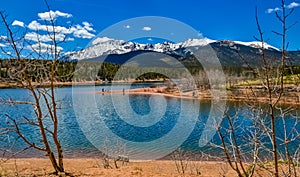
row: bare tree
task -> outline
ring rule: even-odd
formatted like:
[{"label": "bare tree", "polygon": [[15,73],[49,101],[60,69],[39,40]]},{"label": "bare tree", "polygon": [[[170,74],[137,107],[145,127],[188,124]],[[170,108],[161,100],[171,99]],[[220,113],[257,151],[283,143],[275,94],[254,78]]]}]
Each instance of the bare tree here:
[{"label": "bare tree", "polygon": [[[7,34],[4,40],[8,47],[1,47],[2,52],[10,56],[12,62],[8,72],[11,80],[19,87],[28,90],[31,97],[30,99],[20,100],[15,100],[9,97],[1,98],[1,102],[4,104],[15,105],[30,105],[35,116],[29,117],[25,115],[16,118],[15,115],[6,114],[7,118],[8,118],[6,130],[16,133],[19,139],[23,140],[29,147],[46,153],[55,171],[55,174],[60,174],[65,173],[63,158],[63,151],[61,143],[58,136],[59,132],[58,101],[55,90],[55,82],[60,78],[57,74],[57,63],[62,54],[60,44],[66,42],[67,36],[57,29],[57,20],[49,13],[49,20],[45,20],[43,25],[46,27],[46,33],[45,35],[49,40],[48,44],[43,43],[40,35],[36,32],[37,43],[34,44],[25,38],[27,30],[20,35],[18,30],[12,27],[6,15],[2,12],[0,12],[1,19]],[[21,127],[29,126],[33,129],[37,129],[40,141],[34,140],[27,135]],[[48,10],[50,12],[50,8],[46,0],[45,2]],[[34,58],[38,60],[32,60],[27,58]],[[43,87],[46,83],[48,87]],[[62,37],[63,35],[63,39],[57,39]],[[48,62],[41,62],[44,60]]]},{"label": "bare tree", "polygon": [[[260,118],[258,113],[254,110],[244,116],[241,110],[236,110],[235,115],[230,115],[225,112],[224,120],[227,125],[217,125],[217,130],[219,137],[221,141],[221,146],[215,146],[222,149],[224,153],[225,157],[224,157],[231,169],[233,169],[239,177],[245,176],[250,177],[254,175],[259,159],[258,155],[261,149],[260,141],[262,138],[262,133],[260,130],[259,125],[256,120]],[[248,123],[250,125],[244,125]]]},{"label": "bare tree", "polygon": [[189,152],[185,151],[180,148],[178,148],[173,152],[172,152],[171,156],[173,161],[175,162],[177,172],[180,174],[185,174],[189,165],[190,160],[190,156]]},{"label": "bare tree", "polygon": [[[293,13],[294,9],[291,9],[288,13],[286,7],[285,0],[281,0],[281,15],[277,10],[275,13],[277,18],[281,24],[282,28],[281,32],[273,31],[276,34],[280,36],[282,41],[281,48],[281,63],[278,70],[274,71],[278,73],[275,76],[272,70],[272,65],[269,63],[273,61],[271,61],[267,58],[265,50],[265,45],[264,34],[261,28],[256,9],[256,22],[259,34],[259,38],[255,38],[261,42],[261,58],[263,62],[263,72],[261,75],[262,82],[267,92],[268,100],[269,111],[267,113],[271,120],[271,127],[270,131],[271,137],[272,148],[274,164],[274,176],[279,176],[278,151],[278,145],[277,128],[275,123],[276,117],[280,117],[281,115],[276,114],[276,110],[278,110],[277,106],[283,95],[284,91],[284,79],[286,64],[287,52],[288,44],[286,39],[287,35],[287,31],[294,25],[288,27],[286,23],[288,17]],[[287,150],[287,155],[289,154]],[[277,77],[280,79],[275,78]],[[278,82],[279,79],[279,83]]]},{"label": "bare tree", "polygon": [[[264,38],[264,33],[261,27],[258,16],[257,8],[255,18],[259,36],[254,38],[260,42],[259,54],[261,59],[261,68],[256,68],[250,65],[245,57],[239,55],[248,67],[259,80],[263,89],[258,91],[250,87],[250,94],[249,98],[254,101],[247,104],[252,114],[246,117],[251,121],[250,125],[245,127],[235,123],[240,115],[239,111],[236,116],[231,116],[225,113],[225,120],[228,124],[228,128],[218,125],[217,129],[221,142],[221,147],[225,155],[226,160],[234,171],[240,176],[253,176],[258,167],[273,176],[297,176],[298,172],[298,160],[298,155],[297,151],[292,151],[290,145],[298,141],[299,135],[297,128],[299,122],[296,118],[292,127],[287,128],[286,118],[292,115],[293,109],[281,106],[280,103],[284,102],[283,97],[285,93],[285,89],[284,80],[287,67],[288,52],[287,31],[296,24],[287,25],[287,18],[293,13],[294,9],[289,10],[285,4],[285,0],[281,0],[281,10],[275,12],[276,17],[282,26],[281,32],[272,31],[280,37],[282,42],[280,62],[276,62],[275,58],[267,54],[266,46],[266,42]],[[250,130],[245,133],[247,136],[245,144],[239,143],[238,134],[241,128]],[[266,162],[269,159],[268,154],[272,155],[272,170]],[[261,105],[259,101],[266,101],[267,106]],[[282,127],[275,123],[281,119]],[[283,147],[285,152],[280,151],[278,147]],[[252,157],[251,163],[249,163],[249,157]],[[279,164],[283,159],[284,165]],[[260,153],[265,154],[260,157]],[[248,151],[247,153],[243,149]]]},{"label": "bare tree", "polygon": [[103,164],[103,167],[106,169],[110,169],[114,168],[110,165],[110,161],[113,161],[114,167],[116,169],[121,168],[119,167],[126,165],[128,162],[129,164],[129,158],[126,154],[126,144],[120,140],[116,139],[114,143],[114,140],[110,141],[111,140],[106,139],[104,143],[104,156],[102,160]]}]

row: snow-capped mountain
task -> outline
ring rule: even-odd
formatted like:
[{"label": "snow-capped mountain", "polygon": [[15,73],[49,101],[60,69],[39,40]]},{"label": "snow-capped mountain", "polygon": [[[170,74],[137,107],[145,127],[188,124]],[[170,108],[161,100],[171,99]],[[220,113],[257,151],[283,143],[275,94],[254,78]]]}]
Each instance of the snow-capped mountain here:
[{"label": "snow-capped mountain", "polygon": [[[135,60],[135,65],[142,66],[159,66],[161,62],[156,63],[156,61],[164,61],[168,58],[175,58],[182,63],[189,66],[196,67],[200,64],[198,60],[206,60],[206,57],[195,58],[194,52],[199,51],[206,51],[211,52],[212,48],[223,66],[244,66],[246,62],[240,58],[242,57],[252,66],[260,65],[261,61],[261,42],[253,41],[255,42],[246,42],[226,40],[212,40],[207,38],[199,39],[191,39],[178,43],[165,42],[154,44],[141,44],[133,42],[127,42],[123,40],[116,40],[105,37],[103,38],[98,38],[93,41],[91,46],[79,51],[68,54],[64,59],[68,60],[72,59],[99,62],[105,62],[119,64],[123,64],[135,57],[139,58],[139,60]],[[281,54],[280,50],[264,42],[265,53],[266,57],[271,60],[274,65],[280,63],[281,58]],[[300,54],[296,51],[289,51],[289,64],[300,64]],[[211,48],[207,48],[208,44]]]},{"label": "snow-capped mountain", "polygon": [[93,41],[91,46],[79,51],[69,54],[70,58],[73,59],[79,59],[77,60],[92,58],[104,55],[115,54],[122,54],[134,51],[143,50],[159,52],[161,53],[176,54],[182,55],[183,54],[175,51],[181,48],[185,48],[193,46],[204,46],[216,41],[207,38],[199,39],[189,39],[186,41],[179,43],[174,43],[168,42],[153,44],[142,44],[131,42],[127,42],[123,40],[118,40],[112,39],[105,37],[101,38],[97,38]]},{"label": "snow-capped mountain", "polygon": [[[247,46],[255,48],[260,48],[262,47],[262,42],[256,41],[249,42],[233,41],[235,44],[238,44]],[[271,49],[280,51],[279,50],[279,49],[266,43],[263,43],[264,46],[263,47],[266,49]]]},{"label": "snow-capped mountain", "polygon": [[185,41],[178,43],[174,43],[168,42],[153,44],[142,44],[131,42],[127,42],[123,40],[118,40],[112,39],[105,37],[101,38],[97,38],[93,41],[91,46],[79,51],[75,52],[69,54],[69,58],[72,59],[79,59],[77,60],[92,58],[104,55],[117,54],[122,54],[134,51],[144,50],[149,51],[153,51],[162,53],[173,54],[184,55],[183,51],[178,49],[189,48],[187,47],[198,46],[204,46],[217,41],[206,38],[200,39],[189,39]]},{"label": "snow-capped mountain", "polygon": [[[91,46],[79,51],[68,54],[68,58],[73,59],[77,59],[77,60],[93,58],[106,55],[117,54],[123,54],[136,51],[151,51],[168,54],[172,54],[186,57],[185,56],[190,53],[186,50],[190,47],[202,46],[206,46],[212,44],[218,43],[223,46],[228,46],[234,49],[239,49],[240,46],[245,46],[253,48],[261,48],[261,42],[253,41],[255,42],[247,42],[224,40],[220,41],[212,40],[207,38],[197,39],[189,39],[185,41],[178,43],[174,43],[168,42],[153,44],[141,44],[133,42],[127,42],[123,40],[118,40],[105,37],[97,38],[93,41]],[[264,45],[265,49],[270,49],[279,51],[278,49],[270,45],[265,43]]]}]

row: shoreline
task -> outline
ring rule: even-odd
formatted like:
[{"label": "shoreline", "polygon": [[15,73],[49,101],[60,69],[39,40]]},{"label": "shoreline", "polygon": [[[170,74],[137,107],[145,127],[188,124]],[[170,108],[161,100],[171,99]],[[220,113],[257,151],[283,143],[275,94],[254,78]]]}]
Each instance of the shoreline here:
[{"label": "shoreline", "polygon": [[[124,94],[128,94],[151,95],[158,95],[167,97],[172,98],[188,99],[208,101],[212,100],[211,94],[209,90],[195,90],[199,94],[194,97],[192,92],[179,93],[178,91],[165,91],[166,87],[145,88],[125,90]],[[256,96],[258,97],[249,96],[251,86],[246,87],[239,87],[232,89],[226,91],[226,98],[221,98],[218,100],[225,101],[240,102],[244,102],[248,103],[252,102],[256,104],[264,103],[268,103],[268,98],[265,96]],[[54,86],[58,88],[63,87],[69,87],[74,85],[78,86],[101,85],[117,83],[118,84],[146,83],[150,83],[165,82],[161,78],[156,80],[125,80],[109,82],[108,83],[101,81],[93,81],[71,82],[55,82]],[[300,91],[296,92],[289,92],[289,91],[284,94],[291,94],[298,95],[291,97],[283,95],[281,99],[277,104],[296,106],[300,105]],[[10,89],[8,88],[16,89],[20,87],[14,83],[2,82],[4,83],[0,83],[0,89]],[[99,91],[94,94],[123,94],[123,90],[115,90],[113,91],[107,91],[103,92]],[[40,84],[38,83],[33,83],[34,86],[41,87],[50,87],[49,83]],[[256,93],[260,94],[259,91]]]},{"label": "shoreline", "polygon": [[[122,91],[124,90],[103,91],[105,92],[99,91],[98,91],[93,94],[103,94],[101,95],[110,94],[126,94],[135,95],[133,94],[140,95],[157,95],[172,98],[186,99],[195,100],[206,101],[210,101],[212,100],[211,93],[207,90],[202,91],[198,90],[196,91],[198,95],[194,95],[193,91],[191,91],[183,93],[179,93],[178,91],[168,92],[165,91],[166,87],[158,87],[154,88],[138,88]],[[216,99],[222,101],[243,102],[248,103],[255,102],[253,103],[258,104],[263,103],[267,105],[268,101],[267,97],[263,96],[259,96],[251,98],[246,93],[245,96],[238,96],[230,91],[226,91],[226,93],[225,98],[218,98]],[[300,105],[300,92],[297,92],[298,96],[298,101],[295,100],[290,98],[292,97],[282,96],[280,101],[277,103],[280,105],[285,105],[296,106]]]},{"label": "shoreline", "polygon": [[[119,84],[126,84],[131,83],[129,84],[136,83],[149,83],[164,82],[164,80],[144,80],[146,81],[138,80],[124,80],[120,81],[105,82],[101,81],[88,81],[68,82],[54,82],[54,87],[64,87],[76,85],[81,86],[97,85],[108,84],[118,83]],[[23,88],[16,84],[18,83],[0,82],[0,89],[13,88]],[[33,87],[34,86],[41,87],[50,87],[50,83],[46,83],[40,84],[41,83],[32,82]]]}]

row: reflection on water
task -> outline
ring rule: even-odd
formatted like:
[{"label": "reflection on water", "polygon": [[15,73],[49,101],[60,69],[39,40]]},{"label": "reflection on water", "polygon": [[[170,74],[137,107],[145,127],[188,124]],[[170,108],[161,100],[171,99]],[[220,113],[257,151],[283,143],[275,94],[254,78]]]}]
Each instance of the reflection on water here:
[{"label": "reflection on water", "polygon": [[[211,103],[208,101],[182,100],[175,98],[162,98],[161,96],[141,95],[116,95],[112,99],[110,95],[92,94],[94,90],[98,91],[105,89],[123,90],[124,85],[118,85],[111,88],[108,84],[94,87],[81,87],[73,92],[73,101],[72,99],[72,87],[59,88],[57,91],[58,98],[64,100],[58,104],[61,108],[58,113],[60,121],[59,137],[63,146],[65,157],[93,157],[98,156],[102,153],[98,149],[103,150],[104,141],[113,134],[126,144],[126,153],[136,158],[149,159],[149,154],[159,157],[161,155],[168,155],[169,151],[180,146],[184,149],[189,150],[196,154],[202,151],[215,153],[221,150],[209,146],[199,147],[199,138],[206,122],[211,108]],[[5,113],[18,119],[23,116],[30,117],[34,117],[34,113],[28,105],[2,106],[0,108],[0,117],[1,115],[0,127],[5,126],[6,118]],[[249,126],[250,122],[247,117],[249,111],[246,106],[239,105],[238,103],[228,103],[229,111],[228,113],[234,115],[237,109],[241,112],[238,120],[241,126]],[[13,98],[19,100],[30,100],[31,98],[26,90],[20,89],[0,89],[0,97]],[[25,135],[38,144],[40,143],[39,138],[39,129],[24,124],[21,129]],[[14,135],[6,135],[0,136],[0,148],[8,148],[8,144],[13,143]],[[20,156],[24,157],[41,156],[45,155],[33,150],[29,150]],[[20,150],[27,146],[20,140],[18,140],[15,147],[14,151]],[[291,117],[286,119],[288,128],[293,126],[296,119]],[[144,84],[138,84],[130,87],[147,87],[150,85]],[[221,142],[216,134],[213,140],[215,144]],[[299,145],[298,141],[291,145],[294,149]],[[282,125],[282,119],[278,119],[275,124]],[[239,137],[243,137],[245,132],[240,132]],[[226,121],[223,121],[223,126],[228,126]],[[282,132],[278,132],[278,136],[282,136]],[[111,141],[117,141],[117,139],[112,138]],[[300,126],[296,127],[300,130]],[[128,104],[125,102],[129,100]]]}]

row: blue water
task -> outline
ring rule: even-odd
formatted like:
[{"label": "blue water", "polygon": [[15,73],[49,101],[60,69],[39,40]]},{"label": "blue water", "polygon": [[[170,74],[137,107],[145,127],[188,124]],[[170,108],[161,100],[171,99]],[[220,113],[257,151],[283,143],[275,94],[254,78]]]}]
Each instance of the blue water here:
[{"label": "blue water", "polygon": [[[124,154],[131,156],[134,159],[154,159],[166,156],[178,147],[192,152],[199,155],[201,152],[219,154],[221,150],[210,145],[199,147],[199,139],[204,129],[211,110],[211,101],[186,100],[175,98],[171,98],[154,95],[129,95],[121,93],[113,96],[109,94],[93,94],[94,91],[107,90],[119,90],[131,88],[136,88],[149,87],[151,84],[142,84],[128,85],[120,84],[116,85],[83,86],[74,88],[70,87],[57,88],[56,91],[58,101],[59,132],[59,136],[64,152],[65,157],[94,157],[100,155],[108,149],[112,151],[118,147],[120,152],[121,147]],[[240,112],[234,123],[240,127],[237,133],[239,142],[243,144],[248,137],[248,130],[252,125],[249,119],[251,112],[248,107],[241,103],[229,102],[227,105],[229,115],[233,116]],[[9,116],[24,123],[24,117],[30,119],[34,119],[35,115],[31,106],[27,105],[0,105],[0,127],[7,127],[6,123],[9,121]],[[26,144],[20,139],[14,142],[16,136],[13,132],[0,135],[0,149],[7,149],[15,143],[14,147],[11,151],[16,152],[26,147]],[[0,89],[0,97],[7,99],[22,100],[32,101],[32,98],[26,89]],[[21,123],[20,128],[23,134],[38,145],[41,145],[40,140],[39,131],[37,127],[29,126]],[[285,119],[288,131],[292,132],[293,127],[300,131],[297,116],[290,115]],[[43,156],[44,154],[31,149],[19,155],[20,157],[35,156]],[[221,144],[217,134],[216,134],[208,141],[217,144]],[[292,150],[295,150],[299,145],[299,141],[297,140],[290,144]],[[45,117],[45,123],[47,128],[51,128],[50,120]],[[276,125],[282,128],[282,119],[276,119]],[[223,118],[222,127],[228,127],[228,122]],[[283,134],[282,129],[278,129],[278,136],[282,138]],[[271,146],[265,136],[266,147]],[[266,120],[266,125],[271,124]]]}]

